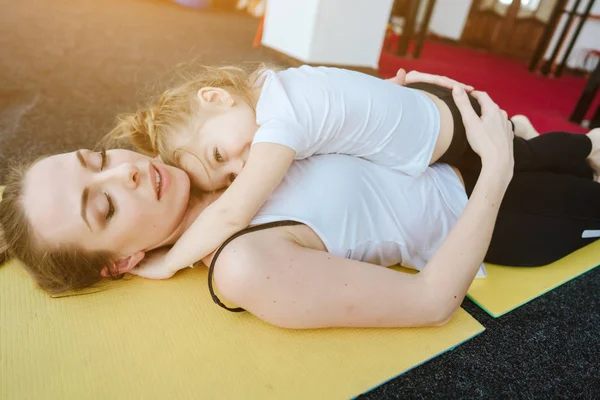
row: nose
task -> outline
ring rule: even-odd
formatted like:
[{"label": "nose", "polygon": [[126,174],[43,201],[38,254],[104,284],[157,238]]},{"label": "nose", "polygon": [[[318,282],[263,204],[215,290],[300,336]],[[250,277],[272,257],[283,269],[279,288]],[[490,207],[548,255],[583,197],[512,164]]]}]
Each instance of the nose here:
[{"label": "nose", "polygon": [[228,164],[226,174],[226,185],[229,186],[237,176],[238,176],[245,165],[244,161],[240,159],[235,159],[237,160],[231,160]]},{"label": "nose", "polygon": [[124,163],[122,164],[106,170],[98,174],[98,183],[105,183],[120,184],[129,189],[136,189],[140,180],[140,170],[134,163]]},{"label": "nose", "polygon": [[241,159],[235,159],[237,160],[232,160],[231,164],[232,164],[231,168],[231,172],[237,174],[235,175],[239,175],[239,174],[244,167],[246,162]]}]

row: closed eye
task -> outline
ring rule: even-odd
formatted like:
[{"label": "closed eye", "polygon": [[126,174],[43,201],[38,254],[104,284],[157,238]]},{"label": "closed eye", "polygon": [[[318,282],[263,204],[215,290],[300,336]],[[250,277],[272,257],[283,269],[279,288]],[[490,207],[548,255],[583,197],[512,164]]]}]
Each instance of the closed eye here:
[{"label": "closed eye", "polygon": [[105,217],[105,220],[108,221],[112,218],[115,212],[115,210],[113,202],[110,196],[106,193],[104,193],[108,203],[108,211]]},{"label": "closed eye", "polygon": [[103,171],[106,166],[107,156],[106,149],[102,149],[100,153],[101,155],[101,164],[100,171]]}]

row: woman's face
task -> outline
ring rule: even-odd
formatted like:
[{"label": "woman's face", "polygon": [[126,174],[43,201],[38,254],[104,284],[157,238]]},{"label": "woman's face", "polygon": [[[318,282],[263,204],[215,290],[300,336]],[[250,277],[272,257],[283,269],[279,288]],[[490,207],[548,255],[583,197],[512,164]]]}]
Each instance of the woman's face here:
[{"label": "woman's face", "polygon": [[107,251],[117,257],[127,257],[139,251],[147,251],[173,242],[182,232],[190,194],[190,184],[188,176],[182,170],[167,166],[154,159],[128,150],[109,150],[104,154],[83,149],[75,152],[51,156],[34,164],[25,176],[23,199],[25,212],[35,232],[45,244],[52,246],[61,245],[72,245],[91,251]]}]

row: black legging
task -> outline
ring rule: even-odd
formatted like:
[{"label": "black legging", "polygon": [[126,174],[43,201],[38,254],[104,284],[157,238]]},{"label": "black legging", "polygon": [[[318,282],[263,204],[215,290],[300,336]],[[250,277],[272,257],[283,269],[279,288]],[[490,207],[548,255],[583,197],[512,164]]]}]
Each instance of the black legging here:
[{"label": "black legging", "polygon": [[485,261],[502,265],[523,266],[539,266],[551,263],[596,240],[595,238],[585,239],[581,237],[584,230],[600,230],[600,184],[590,179],[572,175],[540,171],[516,172],[502,202]]},{"label": "black legging", "polygon": [[[596,240],[581,238],[583,231],[600,229],[600,185],[593,180],[593,172],[585,160],[593,148],[588,136],[561,132],[551,132],[529,140],[515,137],[513,141],[515,172],[501,205],[490,245],[485,260],[493,263],[516,266],[539,266],[553,262]],[[481,170],[481,158],[470,148],[460,113],[453,99],[451,90],[426,83],[417,83],[410,86],[430,93],[443,100],[450,109],[454,122],[452,142],[440,161],[456,166],[463,176],[466,192],[470,197]],[[481,107],[474,97],[468,96],[476,114],[481,115]]]},{"label": "black legging", "polygon": [[[593,171],[584,159],[590,154],[592,147],[590,139],[585,135],[562,132],[550,132],[528,140],[516,136],[513,141],[514,155],[514,173],[538,171],[566,174],[593,180]],[[469,197],[481,170],[481,159],[469,146],[459,157],[449,163],[459,168],[465,179],[465,188]]]},{"label": "black legging", "polygon": [[[551,132],[527,141],[515,137],[515,172],[502,201],[491,242],[485,261],[498,264],[517,266],[538,266],[551,263],[596,240],[595,238],[585,239],[581,237],[584,230],[600,230],[600,184],[593,180],[593,172],[585,160],[591,150],[591,140],[585,135]],[[470,195],[478,178],[481,164],[479,159],[475,162],[472,152],[458,163],[458,167],[463,175],[467,194]]]}]

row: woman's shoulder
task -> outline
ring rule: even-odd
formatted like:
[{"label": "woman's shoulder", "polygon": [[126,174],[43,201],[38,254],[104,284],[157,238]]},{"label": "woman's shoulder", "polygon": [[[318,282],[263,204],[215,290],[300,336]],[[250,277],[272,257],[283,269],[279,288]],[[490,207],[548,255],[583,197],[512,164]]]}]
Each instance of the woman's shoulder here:
[{"label": "woman's shoulder", "polygon": [[229,301],[242,306],[246,303],[248,296],[252,296],[255,288],[267,277],[275,264],[269,261],[285,257],[293,252],[293,248],[302,247],[318,250],[326,250],[320,239],[310,228],[302,224],[298,224],[261,229],[250,228],[254,230],[238,236],[223,247],[214,261],[214,282],[220,293]]}]

